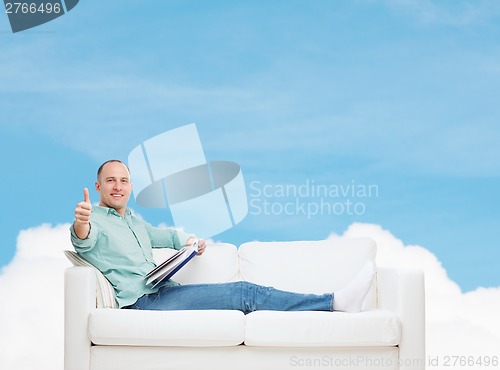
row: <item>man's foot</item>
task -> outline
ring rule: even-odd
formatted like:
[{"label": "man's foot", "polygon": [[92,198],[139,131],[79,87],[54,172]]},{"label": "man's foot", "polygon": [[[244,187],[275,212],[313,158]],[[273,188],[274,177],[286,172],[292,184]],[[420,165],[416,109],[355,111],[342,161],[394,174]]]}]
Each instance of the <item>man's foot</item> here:
[{"label": "man's foot", "polygon": [[365,265],[355,277],[348,285],[337,292],[334,293],[334,311],[353,312],[361,312],[363,301],[369,290],[375,273],[375,267],[373,262],[367,262]]}]

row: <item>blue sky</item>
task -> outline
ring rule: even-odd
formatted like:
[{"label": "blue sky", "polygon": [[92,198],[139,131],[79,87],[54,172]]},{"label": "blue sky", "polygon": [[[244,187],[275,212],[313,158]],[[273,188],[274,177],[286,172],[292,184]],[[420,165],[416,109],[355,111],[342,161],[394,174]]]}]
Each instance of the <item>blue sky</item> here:
[{"label": "blue sky", "polygon": [[[8,264],[14,255],[18,231],[37,225],[71,222],[75,204],[82,199],[82,188],[93,187],[97,166],[111,157],[126,160],[129,152],[142,141],[173,128],[195,121],[208,159],[231,160],[241,165],[250,199],[256,198],[249,185],[276,187],[282,185],[298,186],[310,182],[329,186],[376,185],[379,194],[358,200],[365,206],[363,214],[320,214],[309,218],[301,214],[249,214],[243,222],[214,239],[238,244],[250,240],[324,239],[333,232],[341,233],[353,222],[377,223],[407,243],[422,245],[437,255],[450,276],[466,291],[481,286],[500,286],[498,237],[500,194],[500,107],[497,100],[500,92],[500,3],[493,1],[368,0],[364,1],[200,1],[95,2],[82,0],[70,13],[37,28],[12,35],[6,15],[0,15],[0,145],[4,170],[0,184],[3,209],[0,266]],[[144,209],[131,202],[131,206],[152,223],[169,222],[166,211]],[[275,196],[267,200],[281,204],[295,199]],[[98,201],[97,193],[91,190],[91,200]],[[310,204],[318,199],[302,199]]]}]

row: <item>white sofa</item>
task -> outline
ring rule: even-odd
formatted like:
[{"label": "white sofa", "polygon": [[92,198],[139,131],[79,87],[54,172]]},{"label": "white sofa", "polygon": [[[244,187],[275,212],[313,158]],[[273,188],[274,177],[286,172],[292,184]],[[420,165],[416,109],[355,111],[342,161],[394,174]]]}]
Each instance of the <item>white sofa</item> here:
[{"label": "white sofa", "polygon": [[[241,311],[221,310],[189,311],[146,311],[113,309],[96,307],[96,275],[90,267],[71,267],[65,271],[65,370],[97,370],[230,369],[242,369],[263,370],[327,368],[350,369],[424,369],[425,354],[424,295],[423,274],[420,270],[377,268],[376,278],[360,313],[326,312],[293,312],[259,311],[244,315]],[[196,257],[175,276],[175,280],[182,284],[228,282],[243,280],[297,292],[321,293],[338,290],[350,281],[368,260],[375,261],[376,244],[367,238],[298,242],[250,242],[237,247],[230,244],[210,244],[203,256]],[[169,250],[156,250],[157,258],[162,259]]]}]

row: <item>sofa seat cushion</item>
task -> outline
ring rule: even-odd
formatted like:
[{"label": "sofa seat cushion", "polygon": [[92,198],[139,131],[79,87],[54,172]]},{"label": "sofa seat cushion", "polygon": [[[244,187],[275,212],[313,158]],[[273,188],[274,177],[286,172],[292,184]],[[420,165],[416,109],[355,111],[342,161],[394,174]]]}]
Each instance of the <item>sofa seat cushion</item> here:
[{"label": "sofa seat cushion", "polygon": [[401,335],[401,327],[400,322],[393,312],[385,310],[374,310],[357,313],[329,312],[301,312],[257,311],[247,315],[245,344],[251,346],[276,346],[299,347],[322,347],[331,346],[336,347],[359,346],[395,346],[400,343]]},{"label": "sofa seat cushion", "polygon": [[89,316],[89,337],[92,343],[100,345],[164,346],[233,346],[241,344],[244,340],[245,328],[245,316],[242,312],[229,310],[167,311],[158,311],[115,309],[95,309]]}]

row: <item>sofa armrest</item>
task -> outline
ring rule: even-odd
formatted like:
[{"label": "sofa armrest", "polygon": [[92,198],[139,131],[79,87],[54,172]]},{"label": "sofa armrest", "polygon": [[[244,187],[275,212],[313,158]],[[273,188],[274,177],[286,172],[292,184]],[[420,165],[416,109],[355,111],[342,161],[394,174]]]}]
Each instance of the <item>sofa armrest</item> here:
[{"label": "sofa armrest", "polygon": [[90,370],[90,349],[91,343],[88,334],[88,320],[90,312],[96,308],[96,278],[93,269],[89,267],[71,267],[65,270],[65,292],[64,345],[64,370]]},{"label": "sofa armrest", "polygon": [[400,369],[412,370],[425,369],[425,291],[423,270],[417,269],[408,269],[386,268],[380,267],[377,269],[378,295],[378,305],[380,309],[386,309],[395,312],[402,324],[402,335],[401,342],[399,346],[399,353]]}]

